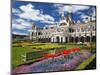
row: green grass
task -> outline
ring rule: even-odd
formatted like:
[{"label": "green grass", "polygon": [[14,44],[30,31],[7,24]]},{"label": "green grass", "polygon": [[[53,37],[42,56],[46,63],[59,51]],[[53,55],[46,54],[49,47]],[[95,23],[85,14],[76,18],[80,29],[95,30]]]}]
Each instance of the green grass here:
[{"label": "green grass", "polygon": [[95,54],[93,55],[81,64],[76,68],[76,70],[80,70],[85,69],[87,65],[93,61],[94,58],[95,60],[96,54]]},{"label": "green grass", "polygon": [[24,55],[28,52],[34,51],[28,46],[24,47],[12,47],[12,64],[14,67],[25,62],[22,61],[22,59],[21,55]]}]

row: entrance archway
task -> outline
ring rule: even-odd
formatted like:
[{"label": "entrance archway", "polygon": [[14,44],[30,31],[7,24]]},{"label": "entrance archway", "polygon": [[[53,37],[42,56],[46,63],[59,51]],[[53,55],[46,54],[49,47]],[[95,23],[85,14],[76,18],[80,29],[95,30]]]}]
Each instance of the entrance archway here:
[{"label": "entrance archway", "polygon": [[86,36],[86,41],[89,42],[90,42],[90,36]]},{"label": "entrance archway", "polygon": [[83,44],[84,42],[84,38],[85,37],[81,36],[80,40]]},{"label": "entrance archway", "polygon": [[63,43],[63,38],[61,36],[61,43]]},{"label": "entrance archway", "polygon": [[78,42],[78,39],[80,38],[76,37],[75,40],[75,42]]},{"label": "entrance archway", "polygon": [[59,43],[60,38],[58,37],[56,37],[56,38],[57,41],[55,42]]},{"label": "entrance archway", "polygon": [[72,41],[70,42],[74,42],[74,37],[71,37],[71,39]]},{"label": "entrance archway", "polygon": [[96,36],[92,36],[92,42],[96,42]]}]

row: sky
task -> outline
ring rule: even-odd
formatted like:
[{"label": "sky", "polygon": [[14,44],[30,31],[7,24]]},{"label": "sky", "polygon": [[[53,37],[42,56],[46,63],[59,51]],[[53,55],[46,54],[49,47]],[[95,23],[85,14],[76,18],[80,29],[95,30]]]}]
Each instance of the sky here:
[{"label": "sky", "polygon": [[61,14],[64,13],[65,18],[68,14],[68,12],[71,12],[72,14],[72,18],[76,24],[77,22],[84,23],[85,23],[89,21],[90,14],[92,14],[92,19],[95,20],[96,18],[96,7],[94,6],[80,5],[64,4],[51,3],[31,2],[17,1],[13,1],[12,4],[12,32],[13,34],[28,35],[31,30],[33,24],[34,24],[38,27],[43,28],[45,26],[52,25],[58,23],[59,23],[59,22],[61,19]]}]

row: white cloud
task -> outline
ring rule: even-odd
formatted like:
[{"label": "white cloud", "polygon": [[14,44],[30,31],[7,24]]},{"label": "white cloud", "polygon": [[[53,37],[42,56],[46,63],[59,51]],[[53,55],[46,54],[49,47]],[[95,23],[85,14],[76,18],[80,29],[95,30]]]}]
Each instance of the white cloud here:
[{"label": "white cloud", "polygon": [[[13,19],[12,22],[12,31],[13,29],[12,33],[14,34],[27,35],[28,35],[28,29],[29,31],[32,27],[32,26],[31,22],[29,22],[23,19]],[[17,31],[16,32],[16,30],[17,30]],[[27,32],[27,33],[26,34],[26,32]]]},{"label": "white cloud", "polygon": [[[80,17],[82,20],[82,21],[86,23],[90,21],[90,16],[82,13],[80,16]],[[93,9],[92,18],[92,20],[96,20],[96,16],[95,9]]]},{"label": "white cloud", "polygon": [[66,5],[58,4],[54,4],[54,7],[56,7],[58,12],[60,13],[63,12],[69,12],[67,11],[72,12],[74,13],[79,11],[80,10],[89,9],[89,6],[76,5]]},{"label": "white cloud", "polygon": [[40,17],[44,19],[44,21],[54,21],[54,18],[51,16],[46,14],[42,15],[41,13]]},{"label": "white cloud", "polygon": [[85,23],[89,22],[89,20],[85,19],[81,20]]},{"label": "white cloud", "polygon": [[[29,3],[29,4],[20,6],[19,9],[22,10],[20,11],[21,13],[18,13],[17,16],[18,16],[23,19],[33,20],[33,21],[43,21],[45,24],[48,20],[49,22],[54,22],[55,21],[54,17],[51,16],[51,15],[45,14],[43,13],[43,10],[40,9],[35,9],[33,5]],[[13,8],[13,13],[16,13],[14,11],[15,9]],[[21,11],[22,11],[22,12]]]},{"label": "white cloud", "polygon": [[[55,22],[51,21],[45,21],[45,23],[50,24],[55,24]],[[44,21],[41,21],[39,22],[44,23]]]},{"label": "white cloud", "polygon": [[78,12],[76,11],[88,9],[91,7],[87,6],[77,5],[72,5],[73,12]]},{"label": "white cloud", "polygon": [[[81,5],[70,5],[58,4],[54,4],[54,8],[55,6],[57,8],[57,12],[60,14],[64,12],[66,13],[69,12],[75,13],[79,14],[81,19],[82,19],[83,22],[87,23],[89,20],[89,16],[80,11],[81,10],[85,10],[91,8],[89,6]],[[95,15],[95,11],[94,9],[93,15]],[[95,19],[95,17],[92,18]]]},{"label": "white cloud", "polygon": [[26,12],[30,11],[34,11],[31,9],[35,7],[31,4],[30,4],[25,5],[27,6],[23,5],[19,7],[22,11]]},{"label": "white cloud", "polygon": [[80,15],[83,14],[83,12],[79,12],[81,11],[78,12],[76,13]]},{"label": "white cloud", "polygon": [[25,29],[25,26],[24,26],[20,24],[12,24],[12,28],[15,29],[13,28],[21,30]]},{"label": "white cloud", "polygon": [[24,32],[24,31],[29,32],[30,29],[31,31],[32,23],[27,20],[33,20],[33,22],[36,21],[42,21],[44,23],[50,23],[54,22],[54,18],[51,16],[47,14],[43,14],[43,10],[39,9],[35,9],[33,5],[31,4],[26,4],[28,5],[23,5],[19,7],[19,9],[12,8],[12,13],[20,18],[17,19],[13,18],[12,21],[12,28],[14,31],[12,32],[20,34],[22,32],[15,31],[15,29],[20,30]]},{"label": "white cloud", "polygon": [[88,15],[82,14],[81,13],[80,17],[84,23],[86,23],[90,21],[90,17]]},{"label": "white cloud", "polygon": [[14,20],[19,23],[21,23],[26,22],[24,20],[19,18],[19,19]]},{"label": "white cloud", "polygon": [[27,33],[17,32],[13,31],[12,34],[16,34],[17,36],[17,34],[20,35],[18,34],[23,35],[27,35]]},{"label": "white cloud", "polygon": [[18,9],[12,8],[12,13],[14,13],[16,15],[20,14],[22,12]]},{"label": "white cloud", "polygon": [[81,13],[80,18],[85,19],[85,18],[89,18],[89,16],[84,14],[82,14]]},{"label": "white cloud", "polygon": [[81,13],[80,12],[80,17],[82,20],[82,21],[86,23],[90,21],[90,16],[91,15],[93,16],[91,16],[92,20],[96,20],[96,10],[93,6],[91,9],[93,10],[91,12],[90,15],[86,15],[87,14]]},{"label": "white cloud", "polygon": [[26,21],[22,19],[13,19],[12,24],[12,28],[15,29],[23,30],[27,28],[31,28],[32,24],[31,23]]}]

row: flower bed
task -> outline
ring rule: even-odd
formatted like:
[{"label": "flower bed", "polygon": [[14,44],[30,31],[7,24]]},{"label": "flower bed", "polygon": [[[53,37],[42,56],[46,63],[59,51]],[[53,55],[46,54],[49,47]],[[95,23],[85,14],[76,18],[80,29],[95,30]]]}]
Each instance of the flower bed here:
[{"label": "flower bed", "polygon": [[13,71],[14,75],[16,73],[25,73],[34,72],[32,73],[39,72],[47,72],[62,71],[69,70],[73,70],[80,64],[84,61],[88,59],[92,54],[88,51],[84,50],[85,51],[80,51],[80,48],[72,48],[74,49],[67,50],[63,50],[62,53],[56,54],[49,54],[44,56],[45,58],[45,59],[31,64],[29,65],[23,65],[19,67],[18,67],[15,69]]},{"label": "flower bed", "polygon": [[44,60],[42,60],[38,62],[33,63],[29,65],[28,65],[21,66],[17,68],[12,72],[15,73],[25,73],[34,72],[32,73],[39,72],[47,72],[62,71],[69,70],[73,70],[81,63],[91,56],[91,53],[87,51],[83,51],[81,52],[77,52],[72,54],[66,55],[68,57],[64,58],[64,55],[61,55],[54,58],[48,58]]},{"label": "flower bed", "polygon": [[60,52],[53,54],[55,53],[51,54],[45,54],[44,57],[47,58],[51,58],[49,57],[53,58],[56,57],[60,55],[66,55],[80,51],[80,48],[71,48],[73,49],[66,50],[62,50],[62,52]]},{"label": "flower bed", "polygon": [[49,44],[51,45],[45,45],[41,46],[43,45],[37,46],[32,46],[32,49],[38,49],[45,50],[49,50],[59,48],[66,47],[62,45],[53,44]]}]

